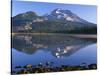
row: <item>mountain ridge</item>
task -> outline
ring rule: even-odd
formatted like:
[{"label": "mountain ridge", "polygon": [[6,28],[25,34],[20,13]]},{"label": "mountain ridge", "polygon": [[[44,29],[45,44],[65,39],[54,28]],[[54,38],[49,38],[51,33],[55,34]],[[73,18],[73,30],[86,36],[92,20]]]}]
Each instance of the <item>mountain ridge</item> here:
[{"label": "mountain ridge", "polygon": [[82,29],[84,32],[85,28],[87,30],[92,28],[93,29],[94,27],[95,31],[96,34],[96,24],[89,22],[81,18],[69,10],[63,10],[58,8],[52,11],[51,12],[50,14],[42,16],[38,16],[34,11],[27,11],[29,12],[19,14],[11,18],[12,20],[12,31],[15,32],[69,32],[74,30],[77,31],[75,30],[80,30],[80,33],[82,31],[79,29]]}]

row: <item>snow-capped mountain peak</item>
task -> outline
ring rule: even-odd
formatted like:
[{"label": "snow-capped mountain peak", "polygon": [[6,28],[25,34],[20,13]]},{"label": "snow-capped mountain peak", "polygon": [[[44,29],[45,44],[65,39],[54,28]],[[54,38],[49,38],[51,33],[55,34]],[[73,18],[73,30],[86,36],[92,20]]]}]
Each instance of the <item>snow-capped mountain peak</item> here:
[{"label": "snow-capped mountain peak", "polygon": [[56,8],[58,9],[54,9],[50,14],[45,16],[45,18],[47,18],[49,20],[58,20],[56,19],[61,20],[69,21],[76,22],[87,23],[87,21],[83,19],[82,19],[75,14],[70,11],[71,10],[62,10],[64,9]]},{"label": "snow-capped mountain peak", "polygon": [[56,12],[54,13],[59,14],[61,9],[59,8],[54,11]]}]

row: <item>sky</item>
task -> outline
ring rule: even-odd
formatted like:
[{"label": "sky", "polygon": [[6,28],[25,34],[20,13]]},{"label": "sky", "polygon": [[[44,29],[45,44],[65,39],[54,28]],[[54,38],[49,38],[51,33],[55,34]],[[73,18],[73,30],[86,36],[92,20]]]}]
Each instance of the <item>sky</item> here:
[{"label": "sky", "polygon": [[96,16],[97,12],[97,7],[94,5],[86,5],[72,4],[64,4],[54,3],[50,3],[36,2],[31,2],[25,1],[27,2],[23,1],[13,1],[12,4],[12,16],[14,16],[18,14],[27,12],[28,11],[33,11],[37,13],[37,15],[41,15],[40,16],[47,14],[50,14],[50,12],[57,8],[60,8],[66,10],[67,9],[71,11],[83,19],[84,19],[88,21],[93,23],[97,23],[97,14]]}]

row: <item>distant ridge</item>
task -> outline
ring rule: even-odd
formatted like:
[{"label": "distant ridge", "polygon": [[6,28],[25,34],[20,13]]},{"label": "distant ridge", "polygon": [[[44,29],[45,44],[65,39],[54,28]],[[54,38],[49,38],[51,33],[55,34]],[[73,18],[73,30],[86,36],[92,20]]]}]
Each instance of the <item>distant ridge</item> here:
[{"label": "distant ridge", "polygon": [[19,14],[13,17],[12,18],[12,31],[15,32],[43,32],[58,33],[86,33],[84,34],[89,33],[94,34],[95,32],[95,35],[97,31],[97,27],[96,24],[94,24],[83,19],[78,16],[74,13],[69,10],[63,10],[59,8],[58,8],[56,9],[55,9],[49,14],[41,16],[39,16],[33,11],[27,11],[29,12]]}]

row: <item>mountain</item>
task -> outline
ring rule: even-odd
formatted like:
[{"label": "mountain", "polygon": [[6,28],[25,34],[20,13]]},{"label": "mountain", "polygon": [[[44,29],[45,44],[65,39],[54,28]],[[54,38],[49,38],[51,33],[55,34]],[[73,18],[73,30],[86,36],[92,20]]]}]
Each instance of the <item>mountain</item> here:
[{"label": "mountain", "polygon": [[97,28],[96,24],[94,24],[83,19],[78,16],[70,11],[71,10],[63,10],[58,8],[56,9],[55,9],[49,14],[41,16],[38,16],[35,12],[31,11],[29,11],[25,13],[19,14],[11,18],[12,20],[12,32],[43,32],[48,33],[46,32],[55,33],[86,33],[84,34],[89,33],[96,33]]},{"label": "mountain", "polygon": [[13,35],[12,38],[13,38],[12,41],[12,47],[21,52],[28,54],[33,54],[38,51],[41,50],[45,51],[45,52],[49,51],[52,55],[56,57],[59,56],[66,56],[66,57],[71,55],[76,52],[82,48],[91,44],[96,43],[96,39],[92,40],[88,39],[81,39],[65,35],[61,34],[63,35],[58,34],[52,35],[34,35],[36,36],[29,34],[25,34],[19,35],[21,34],[15,34],[17,35]]},{"label": "mountain", "polygon": [[29,12],[19,14],[13,17],[12,18],[12,24],[15,26],[19,25],[23,25],[27,23],[25,22],[32,22],[32,20],[36,19],[38,16],[35,12],[31,11],[27,11]]},{"label": "mountain", "polygon": [[43,16],[49,20],[60,20],[64,21],[65,19],[65,21],[78,22],[85,23],[89,23],[89,22],[83,19],[82,19],[75,14],[73,13],[69,10],[63,10],[59,8],[56,9],[51,12],[51,14]]}]

